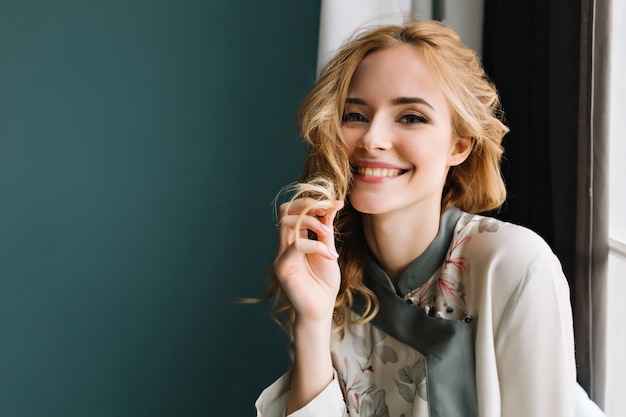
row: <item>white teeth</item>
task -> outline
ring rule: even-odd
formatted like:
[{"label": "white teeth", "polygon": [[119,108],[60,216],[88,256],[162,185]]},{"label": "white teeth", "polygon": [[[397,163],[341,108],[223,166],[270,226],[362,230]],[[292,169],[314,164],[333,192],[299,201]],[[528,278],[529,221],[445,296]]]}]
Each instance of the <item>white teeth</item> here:
[{"label": "white teeth", "polygon": [[383,168],[379,168],[359,167],[358,170],[359,174],[366,176],[375,177],[391,177],[400,175],[401,171],[398,169]]}]

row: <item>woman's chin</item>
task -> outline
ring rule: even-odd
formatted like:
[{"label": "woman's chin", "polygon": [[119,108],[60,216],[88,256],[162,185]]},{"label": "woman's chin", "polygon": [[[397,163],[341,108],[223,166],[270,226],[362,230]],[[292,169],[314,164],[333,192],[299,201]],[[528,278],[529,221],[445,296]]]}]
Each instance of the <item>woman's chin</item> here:
[{"label": "woman's chin", "polygon": [[381,214],[386,212],[390,210],[390,205],[379,198],[373,201],[370,199],[350,198],[350,203],[355,210],[361,213],[366,214]]}]

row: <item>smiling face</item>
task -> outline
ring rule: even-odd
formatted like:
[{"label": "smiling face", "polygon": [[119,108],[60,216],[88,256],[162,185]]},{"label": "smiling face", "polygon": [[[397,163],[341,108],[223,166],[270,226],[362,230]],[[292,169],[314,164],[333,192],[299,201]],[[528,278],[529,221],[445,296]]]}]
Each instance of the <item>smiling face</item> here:
[{"label": "smiling face", "polygon": [[352,78],[345,108],[342,130],[354,175],[350,197],[350,201],[354,208],[365,214],[380,214],[409,211],[418,214],[424,210],[440,210],[443,187],[449,167],[462,163],[471,150],[472,140],[467,138],[458,138],[454,133],[450,108],[445,97],[418,50],[408,44],[372,52],[363,59]]}]

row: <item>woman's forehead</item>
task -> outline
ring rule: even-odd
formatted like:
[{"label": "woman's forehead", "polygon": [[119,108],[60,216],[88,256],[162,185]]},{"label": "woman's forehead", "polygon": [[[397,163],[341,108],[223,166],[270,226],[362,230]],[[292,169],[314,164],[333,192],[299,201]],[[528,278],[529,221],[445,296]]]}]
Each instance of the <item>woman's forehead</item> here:
[{"label": "woman's forehead", "polygon": [[366,56],[357,66],[350,83],[349,96],[354,94],[375,97],[399,97],[428,96],[435,101],[446,100],[427,61],[418,48],[408,45],[401,45],[374,51]]}]

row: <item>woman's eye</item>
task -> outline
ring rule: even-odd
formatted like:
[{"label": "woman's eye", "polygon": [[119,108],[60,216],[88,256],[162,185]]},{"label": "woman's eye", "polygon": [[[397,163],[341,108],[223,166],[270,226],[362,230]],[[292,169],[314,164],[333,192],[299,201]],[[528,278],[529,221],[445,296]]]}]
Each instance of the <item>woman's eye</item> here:
[{"label": "woman's eye", "polygon": [[343,123],[350,122],[367,122],[367,118],[363,115],[359,113],[355,112],[348,112],[343,115],[342,121]]},{"label": "woman's eye", "polygon": [[427,120],[423,116],[415,114],[406,114],[408,115],[404,115],[401,119],[402,122],[408,124],[423,123],[427,123]]}]

